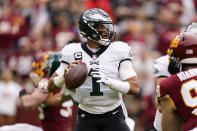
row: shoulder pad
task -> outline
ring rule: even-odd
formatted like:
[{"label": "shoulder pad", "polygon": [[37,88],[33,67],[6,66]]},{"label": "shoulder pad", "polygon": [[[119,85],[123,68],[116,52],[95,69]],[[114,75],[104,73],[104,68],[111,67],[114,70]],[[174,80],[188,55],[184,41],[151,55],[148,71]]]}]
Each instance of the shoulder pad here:
[{"label": "shoulder pad", "polygon": [[163,56],[159,58],[154,61],[154,75],[155,77],[166,76],[167,77],[171,75],[168,71],[168,68],[169,62],[167,54],[166,56]]},{"label": "shoulder pad", "polygon": [[120,41],[114,41],[116,42],[112,42],[110,46],[112,47],[114,51],[115,51],[121,55],[122,55],[122,59],[129,59],[133,60],[133,55],[131,49],[131,48],[127,43]]},{"label": "shoulder pad", "polygon": [[112,46],[116,49],[120,49],[121,50],[125,48],[128,48],[129,47],[127,43],[120,41],[115,41],[111,43],[111,47]]},{"label": "shoulder pad", "polygon": [[166,56],[162,56],[155,60],[155,64],[157,64],[168,65],[169,63],[169,59],[168,55],[164,55]]},{"label": "shoulder pad", "polygon": [[76,51],[76,48],[80,48],[81,47],[81,43],[71,43],[67,45],[65,45],[65,47],[61,50],[62,58],[60,61],[63,61],[69,63],[69,60],[68,60],[71,56],[72,54],[73,56],[73,52]]},{"label": "shoulder pad", "polygon": [[71,43],[69,44],[64,46],[64,48],[62,48],[61,53],[62,53],[66,52],[71,51],[77,47],[82,45],[80,44],[82,43]]},{"label": "shoulder pad", "polygon": [[174,75],[172,75],[169,77],[165,79],[160,82],[160,97],[164,97],[165,95],[169,95],[169,90],[172,89],[174,89],[172,88],[179,84],[180,81],[179,80],[177,76],[176,75],[175,73]]}]

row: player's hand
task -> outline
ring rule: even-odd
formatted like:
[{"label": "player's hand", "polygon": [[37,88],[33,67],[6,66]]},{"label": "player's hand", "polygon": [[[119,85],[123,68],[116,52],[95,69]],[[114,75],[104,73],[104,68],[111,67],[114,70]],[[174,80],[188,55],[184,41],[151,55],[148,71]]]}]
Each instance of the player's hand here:
[{"label": "player's hand", "polygon": [[47,87],[48,85],[48,79],[41,79],[38,83],[38,88],[40,91],[45,92],[47,93],[48,91]]},{"label": "player's hand", "polygon": [[91,76],[94,78],[99,79],[95,82],[100,83],[101,83],[105,85],[110,86],[110,82],[109,78],[108,78],[101,72],[97,69],[93,69],[95,70],[92,72],[91,71]]},{"label": "player's hand", "polygon": [[69,66],[68,64],[68,66],[64,71],[64,75],[66,75],[69,71],[70,67],[71,69],[72,67],[82,61],[80,60],[72,62]]}]

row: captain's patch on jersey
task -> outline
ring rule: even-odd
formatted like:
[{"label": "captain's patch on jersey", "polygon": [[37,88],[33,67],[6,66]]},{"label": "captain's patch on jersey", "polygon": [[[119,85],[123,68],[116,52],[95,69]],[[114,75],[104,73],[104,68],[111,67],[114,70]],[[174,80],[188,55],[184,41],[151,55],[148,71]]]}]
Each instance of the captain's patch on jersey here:
[{"label": "captain's patch on jersey", "polygon": [[74,56],[75,60],[82,60],[82,52],[78,52],[74,53]]}]

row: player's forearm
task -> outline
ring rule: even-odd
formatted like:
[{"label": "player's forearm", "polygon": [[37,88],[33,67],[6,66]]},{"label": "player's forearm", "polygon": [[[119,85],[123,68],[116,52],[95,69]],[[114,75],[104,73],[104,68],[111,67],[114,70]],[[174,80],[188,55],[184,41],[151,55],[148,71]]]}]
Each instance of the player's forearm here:
[{"label": "player's forearm", "polygon": [[25,108],[29,108],[32,109],[38,107],[48,96],[48,94],[47,93],[43,93],[41,96],[41,94],[37,94],[35,91],[34,93],[25,95],[21,97],[21,101],[22,103]]},{"label": "player's forearm", "polygon": [[129,83],[129,90],[127,94],[131,94],[138,95],[140,92],[140,88],[139,81],[137,77],[137,75],[134,69],[133,69],[131,61],[124,61],[122,62],[121,62],[119,71],[121,79],[124,80],[124,81]]},{"label": "player's forearm", "polygon": [[107,80],[104,84],[108,86],[113,90],[119,92],[123,94],[127,94],[129,92],[130,88],[130,86],[128,82],[125,82],[113,79],[107,79]]},{"label": "player's forearm", "polygon": [[36,108],[38,105],[37,101],[36,103],[34,99],[32,99],[32,97],[28,95],[24,95],[26,96],[22,96],[21,99],[22,104],[25,108],[32,109]]},{"label": "player's forearm", "polygon": [[161,100],[162,116],[162,130],[165,131],[181,131],[182,129],[182,121],[179,116],[178,116],[176,111],[173,110],[171,103],[168,99],[163,99]]},{"label": "player's forearm", "polygon": [[125,80],[125,81],[116,80],[111,78],[106,77],[103,73],[98,71],[99,70],[95,70],[95,71],[91,73],[91,74],[93,78],[97,78],[98,79],[97,82],[100,83],[104,84],[104,85],[108,86],[113,90],[114,90],[123,94],[134,94],[136,95],[140,93],[140,88],[138,80],[136,76],[134,76]]},{"label": "player's forearm", "polygon": [[53,79],[51,79],[48,84],[48,88],[47,86],[49,92],[57,92],[55,91],[59,90],[59,86],[58,88],[54,83]]},{"label": "player's forearm", "polygon": [[182,121],[178,118],[174,116],[165,115],[165,117],[162,112],[162,131],[182,131],[183,130],[183,126]]},{"label": "player's forearm", "polygon": [[136,77],[138,76],[133,76],[135,77],[130,78],[124,81],[127,81],[129,83],[130,87],[128,94],[130,94],[139,95],[140,91],[140,87],[138,78]]},{"label": "player's forearm", "polygon": [[138,95],[140,92],[140,88],[139,84],[137,80],[137,77],[134,77],[130,78],[125,81],[121,81],[112,79],[108,79],[108,82],[104,83],[107,85],[112,89],[118,92],[120,92],[124,94],[131,94]]},{"label": "player's forearm", "polygon": [[59,75],[59,77],[56,73],[50,80],[48,84],[48,88],[47,86],[49,92],[54,92],[58,90],[62,87],[63,87],[63,86],[65,82],[63,75]]},{"label": "player's forearm", "polygon": [[43,103],[48,106],[52,106],[59,105],[61,103],[61,99],[63,98],[59,97],[55,97],[51,96],[53,97],[49,97],[49,99],[48,99]]},{"label": "player's forearm", "polygon": [[63,98],[63,91],[62,89],[59,93],[52,95],[51,95],[45,100],[44,104],[48,106],[52,106],[61,104],[63,101],[63,100],[67,100],[70,98],[64,99]]}]

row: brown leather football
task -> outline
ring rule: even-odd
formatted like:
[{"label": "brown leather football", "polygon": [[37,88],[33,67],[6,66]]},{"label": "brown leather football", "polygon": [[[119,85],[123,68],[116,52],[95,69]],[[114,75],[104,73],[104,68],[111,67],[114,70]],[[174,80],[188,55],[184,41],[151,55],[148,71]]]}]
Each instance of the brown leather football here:
[{"label": "brown leather football", "polygon": [[86,64],[84,62],[80,61],[81,62],[77,62],[77,64],[75,64],[69,68],[65,75],[64,75],[66,87],[69,89],[74,89],[80,87],[84,82],[85,81],[88,74],[88,72]]}]

